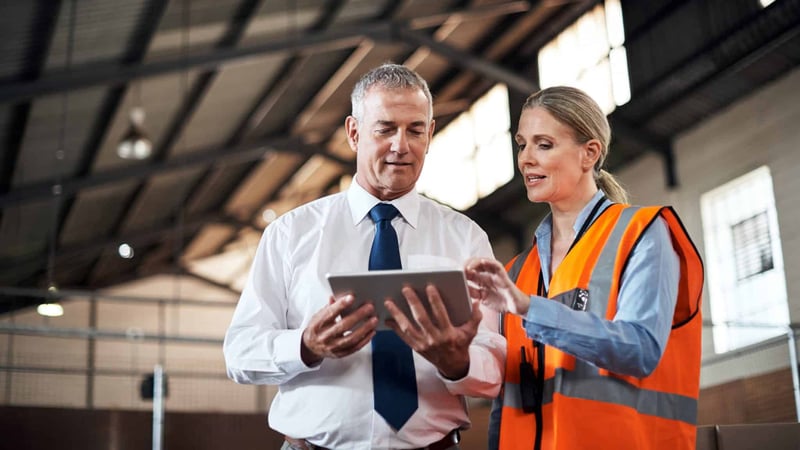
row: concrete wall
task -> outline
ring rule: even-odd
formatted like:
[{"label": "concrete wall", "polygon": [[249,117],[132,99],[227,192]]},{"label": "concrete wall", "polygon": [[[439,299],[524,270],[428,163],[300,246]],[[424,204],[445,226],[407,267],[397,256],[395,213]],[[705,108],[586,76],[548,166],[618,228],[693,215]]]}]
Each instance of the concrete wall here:
[{"label": "concrete wall", "polygon": [[[162,281],[152,280],[153,291],[145,292],[135,284],[120,287],[109,293],[113,298],[97,297],[94,327],[103,332],[121,335],[123,337],[99,337],[92,341],[83,336],[69,337],[0,333],[0,405],[145,410],[152,408],[152,402],[140,398],[139,387],[145,375],[152,372],[155,364],[161,363],[169,377],[169,396],[165,402],[168,411],[265,412],[276,387],[238,385],[227,379],[221,344],[238,298],[234,293],[215,288],[196,280],[164,277]],[[0,325],[38,327],[57,329],[85,330],[90,327],[90,300],[82,296],[63,300],[64,316],[44,319],[31,308],[0,317]],[[119,300],[119,296],[165,298],[165,304]],[[169,340],[163,343],[142,337],[158,335],[184,337],[188,342]],[[180,304],[180,298],[209,302],[209,304]],[[200,338],[207,341],[191,342],[191,338]]]},{"label": "concrete wall", "polygon": [[[772,175],[784,259],[790,315],[792,323],[800,321],[800,235],[796,224],[800,218],[800,112],[800,70],[796,70],[732,106],[721,113],[701,123],[675,140],[674,146],[680,187],[674,190],[667,190],[661,159],[656,154],[645,156],[617,174],[637,204],[669,204],[675,207],[698,248],[703,253],[704,247],[700,205],[700,195],[763,165],[768,165]],[[782,343],[765,350],[750,352],[735,359],[721,361],[704,366],[702,373],[703,387],[774,371],[789,366],[787,345]],[[714,356],[712,334],[708,329],[704,336],[704,359]],[[709,300],[707,292],[704,299],[704,316],[710,321]]]}]

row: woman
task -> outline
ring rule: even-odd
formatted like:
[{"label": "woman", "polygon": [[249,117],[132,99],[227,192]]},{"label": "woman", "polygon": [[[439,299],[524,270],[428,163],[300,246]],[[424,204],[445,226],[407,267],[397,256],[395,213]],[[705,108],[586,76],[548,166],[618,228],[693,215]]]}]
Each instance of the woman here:
[{"label": "woman", "polygon": [[483,258],[470,260],[465,267],[472,297],[505,314],[501,325],[508,347],[504,387],[493,408],[490,426],[490,449],[694,449],[701,348],[701,300],[703,273],[701,258],[674,211],[668,207],[631,207],[621,186],[602,167],[609,150],[610,130],[606,116],[586,93],[571,87],[552,87],[531,95],[524,105],[515,139],[518,145],[518,164],[530,202],[548,202],[551,212],[537,228],[532,247],[511,260],[506,269],[496,261]]}]

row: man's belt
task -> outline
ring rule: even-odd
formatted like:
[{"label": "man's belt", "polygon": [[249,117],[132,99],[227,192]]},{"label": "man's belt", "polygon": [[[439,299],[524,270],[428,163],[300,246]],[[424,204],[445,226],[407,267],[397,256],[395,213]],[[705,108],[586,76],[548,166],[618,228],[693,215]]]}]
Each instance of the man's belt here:
[{"label": "man's belt", "polygon": [[[460,442],[460,434],[458,429],[453,430],[438,441],[431,444],[426,447],[410,450],[445,450],[450,448]],[[292,445],[295,449],[302,450],[329,450],[329,449],[309,443],[302,439],[298,439],[285,436],[285,440]]]}]

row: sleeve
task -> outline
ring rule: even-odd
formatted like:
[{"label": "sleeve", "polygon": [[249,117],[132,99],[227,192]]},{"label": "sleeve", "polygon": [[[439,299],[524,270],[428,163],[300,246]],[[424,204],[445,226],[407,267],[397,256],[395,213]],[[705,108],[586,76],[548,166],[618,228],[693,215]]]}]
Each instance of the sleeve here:
[{"label": "sleeve", "polygon": [[239,384],[281,384],[301,373],[317,369],[305,365],[300,356],[300,345],[303,329],[288,329],[287,321],[288,301],[288,282],[292,273],[286,258],[289,253],[286,229],[290,227],[276,221],[266,229],[259,244],[248,277],[224,340],[223,349],[228,376]]},{"label": "sleeve", "polygon": [[534,295],[524,323],[527,334],[532,338],[615,373],[639,377],[648,376],[656,367],[664,351],[671,330],[672,318],[677,299],[680,265],[678,256],[672,246],[669,229],[665,221],[659,217],[644,233],[641,240],[634,249],[622,278],[615,317],[611,321],[593,314],[573,310],[559,303]]},{"label": "sleeve", "polygon": [[[506,340],[499,332],[500,317],[498,313],[487,308],[481,307],[483,317],[477,333],[469,347],[470,365],[468,374],[460,380],[449,380],[440,376],[452,394],[489,398],[496,397],[499,393],[504,375],[506,351]],[[493,252],[486,233],[473,223],[470,244],[471,252],[469,256],[493,257]]]}]

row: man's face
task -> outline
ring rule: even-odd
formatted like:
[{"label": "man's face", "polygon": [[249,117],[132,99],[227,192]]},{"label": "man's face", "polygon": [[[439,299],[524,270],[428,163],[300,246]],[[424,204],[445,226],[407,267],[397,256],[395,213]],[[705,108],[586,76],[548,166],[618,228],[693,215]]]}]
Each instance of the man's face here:
[{"label": "man's face", "polygon": [[382,200],[390,200],[400,197],[413,189],[422,169],[425,157],[434,129],[434,122],[429,117],[429,103],[421,89],[389,89],[376,85],[366,92],[360,119],[349,115],[345,124],[350,146],[357,154],[357,180],[361,186],[371,194]]}]

